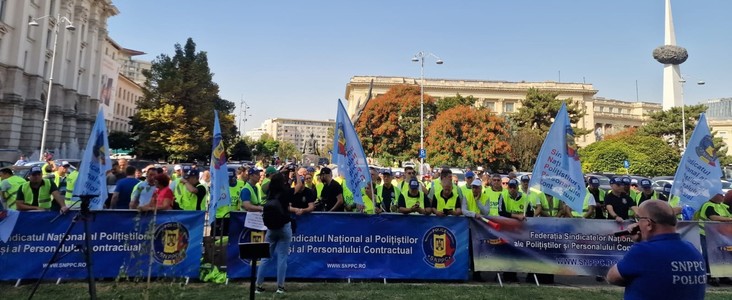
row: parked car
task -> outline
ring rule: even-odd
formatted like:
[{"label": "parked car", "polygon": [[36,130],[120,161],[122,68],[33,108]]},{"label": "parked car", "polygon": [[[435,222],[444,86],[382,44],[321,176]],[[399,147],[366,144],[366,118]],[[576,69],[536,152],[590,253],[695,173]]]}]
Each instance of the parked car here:
[{"label": "parked car", "polygon": [[[55,159],[56,162],[67,161],[71,164],[73,170],[77,170],[79,168],[81,160],[77,159]],[[47,162],[43,161],[28,161],[30,162],[26,162],[23,166],[33,167],[34,166],[42,166]]]}]

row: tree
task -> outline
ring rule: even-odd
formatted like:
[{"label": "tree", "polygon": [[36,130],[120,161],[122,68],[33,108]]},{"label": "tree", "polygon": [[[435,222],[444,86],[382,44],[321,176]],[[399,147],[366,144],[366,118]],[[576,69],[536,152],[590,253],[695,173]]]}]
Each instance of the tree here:
[{"label": "tree", "polygon": [[[681,150],[687,145],[683,145],[683,125],[682,112],[680,107],[673,107],[669,110],[655,112],[650,115],[651,121],[641,128],[640,133],[646,135],[653,136],[665,139],[669,145],[681,153]],[[706,111],[707,107],[702,104],[689,106],[684,106],[684,113],[686,120],[685,126],[686,128],[686,139],[689,140],[699,120],[700,114]],[[714,137],[713,141],[718,154],[726,153],[727,149],[723,139],[719,137]],[[710,127],[713,137],[717,133]]]},{"label": "tree", "polygon": [[472,95],[467,97],[463,97],[459,93],[454,97],[446,97],[441,99],[436,103],[437,113],[445,111],[457,106],[474,106],[476,99]]},{"label": "tree", "polygon": [[[541,91],[535,88],[530,88],[527,92],[526,98],[521,101],[521,107],[516,114],[512,115],[511,120],[520,128],[528,128],[538,130],[542,137],[545,137],[553,123],[554,119],[561,107],[563,102],[566,102],[568,115],[571,123],[576,124],[584,117],[586,113],[578,101],[574,101],[570,98],[563,100],[557,99],[558,93]],[[592,131],[584,128],[573,127],[576,139]]]},{"label": "tree", "polygon": [[513,164],[517,170],[530,172],[532,171],[542,145],[544,138],[538,130],[527,128],[520,128],[511,133],[509,139],[509,143],[511,146],[511,150],[509,154],[509,159]]},{"label": "tree", "polygon": [[428,160],[434,165],[467,166],[488,166],[492,168],[502,167],[507,160],[511,147],[507,141],[509,136],[505,129],[505,120],[486,109],[482,109],[461,105],[452,108],[438,114],[436,120],[430,124],[427,138]]},{"label": "tree", "polygon": [[[360,138],[367,156],[374,157],[386,157],[401,160],[417,157],[420,146],[420,87],[415,85],[398,85],[393,87],[384,94],[373,99],[368,102],[361,116],[355,124],[355,128]],[[424,122],[425,130],[434,119],[436,114],[435,98],[424,94]]]},{"label": "tree", "polygon": [[143,87],[143,98],[137,102],[138,111],[131,119],[132,132],[139,140],[138,153],[145,157],[152,158],[167,157],[183,160],[206,159],[210,156],[213,132],[214,110],[218,110],[221,129],[225,145],[231,145],[236,135],[236,130],[233,113],[235,104],[219,97],[219,86],[211,80],[213,75],[209,69],[206,52],[196,52],[196,45],[190,37],[183,48],[180,44],[175,44],[175,53],[172,57],[162,53],[153,62],[149,71],[143,71],[146,81]]},{"label": "tree", "polygon": [[240,138],[230,147],[229,151],[230,155],[230,159],[239,161],[246,160],[252,160],[252,152],[247,143],[245,139]]},{"label": "tree", "polygon": [[109,147],[112,149],[131,149],[135,147],[136,142],[133,135],[131,133],[119,131],[111,131],[108,136]]},{"label": "tree", "polygon": [[278,150],[279,146],[279,142],[273,139],[273,137],[266,133],[265,132],[255,144],[254,148],[257,150],[255,154],[259,157],[263,157],[266,158],[274,156]]},{"label": "tree", "polygon": [[[666,143],[663,139],[637,133],[634,135],[620,134],[606,138],[605,140],[593,143],[579,151],[582,164],[583,172],[602,172],[627,173],[651,177],[653,176],[674,175],[681,157],[678,152]],[[626,170],[623,165],[626,159],[630,164],[630,168]]]},{"label": "tree", "polygon": [[300,149],[298,149],[296,145],[289,141],[282,141],[278,143],[277,152],[279,157],[283,159],[294,158],[298,161],[302,159],[302,153]]}]

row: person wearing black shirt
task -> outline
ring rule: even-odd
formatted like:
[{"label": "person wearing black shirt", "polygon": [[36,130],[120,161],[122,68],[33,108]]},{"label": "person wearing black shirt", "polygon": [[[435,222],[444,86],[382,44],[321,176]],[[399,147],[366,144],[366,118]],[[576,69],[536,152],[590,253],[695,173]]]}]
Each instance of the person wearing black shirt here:
[{"label": "person wearing black shirt", "polygon": [[179,182],[185,184],[186,190],[190,193],[196,194],[196,205],[195,210],[206,210],[206,203],[203,201],[206,197],[208,192],[205,186],[199,182],[199,170],[195,169],[190,169]]},{"label": "person wearing black shirt", "polygon": [[608,214],[608,219],[613,219],[620,223],[629,218],[629,210],[636,211],[637,207],[634,200],[630,198],[630,196],[624,192],[624,187],[620,177],[615,177],[610,180],[611,192],[606,195],[605,199],[605,203]]},{"label": "person wearing black shirt", "polygon": [[333,179],[332,172],[330,168],[325,167],[321,169],[319,174],[320,180],[324,185],[322,189],[321,194],[320,200],[323,203],[325,211],[336,212],[342,212],[344,208],[343,193],[343,189],[341,185]]},{"label": "person wearing black shirt", "polygon": [[304,186],[301,191],[295,193],[292,200],[291,207],[296,208],[296,215],[300,215],[311,212],[315,210],[316,191],[314,189],[315,187],[312,181],[313,180],[312,176],[306,169],[302,168],[297,172],[304,175],[300,175],[304,180]]}]

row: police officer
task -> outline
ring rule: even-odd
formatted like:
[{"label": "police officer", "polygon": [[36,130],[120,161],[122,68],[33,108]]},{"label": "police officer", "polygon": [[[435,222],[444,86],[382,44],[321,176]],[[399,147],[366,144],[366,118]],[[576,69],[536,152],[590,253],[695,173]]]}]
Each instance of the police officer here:
[{"label": "police officer", "polygon": [[425,209],[425,199],[424,194],[421,190],[420,184],[416,178],[411,178],[408,184],[409,189],[399,195],[398,205],[398,209],[400,213],[407,214],[421,214],[425,215],[428,213]]},{"label": "police officer", "polygon": [[240,198],[242,204],[242,208],[246,211],[251,212],[262,212],[263,210],[264,200],[263,195],[260,194],[260,189],[257,188],[257,182],[259,182],[260,176],[260,172],[257,168],[252,168],[247,171],[248,176],[248,180],[241,191]]},{"label": "police officer", "polygon": [[507,191],[505,194],[506,197],[502,198],[503,201],[500,201],[498,215],[509,218],[513,218],[521,221],[525,220],[526,215],[525,215],[528,204],[527,197],[524,196],[518,189],[519,184],[517,180],[513,179],[510,179],[507,184]]},{"label": "police officer", "polygon": [[[47,175],[46,178],[53,181],[57,188],[60,195],[64,196],[65,200],[66,206],[70,207],[73,205],[72,196],[74,187],[73,186],[78,175],[79,174],[72,175],[73,169],[68,161],[60,161],[55,163],[56,167],[57,166],[55,171]],[[68,190],[70,187],[71,191]]]},{"label": "police officer", "polygon": [[398,187],[397,187],[392,184],[392,174],[390,170],[386,170],[382,172],[383,178],[382,184],[378,185],[376,189],[376,195],[380,202],[383,210],[387,212],[397,212],[397,203],[401,192]]},{"label": "police officer", "polygon": [[191,167],[181,180],[180,178],[178,185],[184,188],[181,194],[181,198],[176,200],[182,210],[206,210],[206,205],[205,200],[208,194],[206,186],[199,181],[199,177],[200,173],[198,169],[192,169]]},{"label": "police officer", "polygon": [[642,203],[647,200],[653,199],[657,199],[666,201],[665,196],[661,195],[652,189],[652,184],[650,180],[646,179],[642,179],[639,183],[640,188],[640,192],[636,194],[636,198],[635,199],[636,205],[640,205]]},{"label": "police officer", "polygon": [[463,214],[467,217],[474,217],[479,218],[483,216],[489,216],[490,212],[489,195],[483,192],[483,188],[481,180],[475,179],[470,182],[469,190],[464,190],[463,195],[463,203],[462,208]]},{"label": "police officer", "polygon": [[450,180],[451,176],[449,175],[443,178],[442,174],[441,175],[439,190],[435,190],[434,199],[432,203],[432,209],[437,216],[458,216],[462,214],[462,209],[461,198],[458,193],[459,189]]},{"label": "police officer", "polygon": [[227,169],[230,195],[231,200],[230,205],[226,206],[218,207],[216,213],[216,224],[214,236],[228,236],[230,221],[230,213],[234,211],[239,211],[241,207],[241,201],[239,195],[244,187],[245,183],[238,180],[236,176],[236,171],[233,169]]},{"label": "police officer", "polygon": [[28,181],[23,178],[14,174],[10,168],[4,168],[0,170],[0,191],[2,198],[5,202],[7,208],[12,209],[16,209],[16,205],[17,193],[21,186]]},{"label": "police officer", "polygon": [[599,189],[600,183],[599,179],[591,175],[588,179],[587,193],[592,195],[594,197],[596,204],[594,211],[594,219],[607,219],[607,212],[605,206],[605,201],[606,191]]},{"label": "police officer", "polygon": [[501,178],[500,174],[493,174],[490,178],[490,187],[484,187],[482,192],[488,195],[488,197],[490,216],[498,216],[500,211],[499,206],[505,196],[505,192],[502,186]]},{"label": "police officer", "polygon": [[[617,222],[621,223],[625,220],[629,219],[630,212],[636,210],[637,208],[634,201],[625,191],[625,185],[623,181],[620,177],[615,177],[610,180],[611,190],[612,191],[605,196],[605,204],[608,214],[608,219],[616,220]],[[628,178],[628,184],[631,182]]]},{"label": "police officer", "polygon": [[50,210],[52,207],[52,201],[54,201],[58,204],[60,212],[65,213],[68,209],[63,198],[60,195],[55,185],[51,180],[42,178],[42,172],[41,167],[35,166],[30,169],[30,180],[27,182],[22,184],[17,194],[16,201],[16,207],[20,210]]}]

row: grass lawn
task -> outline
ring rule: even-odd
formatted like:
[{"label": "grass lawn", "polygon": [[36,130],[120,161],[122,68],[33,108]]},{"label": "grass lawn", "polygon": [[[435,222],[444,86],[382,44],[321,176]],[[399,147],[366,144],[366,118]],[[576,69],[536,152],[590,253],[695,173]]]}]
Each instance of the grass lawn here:
[{"label": "grass lawn", "polygon": [[[275,286],[271,283],[265,284],[266,292],[256,296],[259,299],[428,299],[588,299],[597,300],[622,298],[622,288],[607,286],[568,287],[564,286],[545,286],[539,287],[529,284],[512,284],[502,288],[496,284],[456,283],[390,283],[385,285],[381,283],[287,283],[287,295],[274,295]],[[247,299],[249,282],[237,282],[224,285],[193,283],[183,287],[178,283],[169,283],[157,282],[152,285],[148,299]],[[145,299],[146,283],[125,283],[101,282],[97,284],[98,299]],[[81,299],[88,299],[86,283],[69,283],[58,285],[48,283],[41,286],[34,299],[60,299],[64,300]],[[0,283],[0,299],[26,299],[32,288],[32,284],[27,284],[15,289],[11,283]],[[732,299],[732,288],[709,288],[706,299]]]}]

